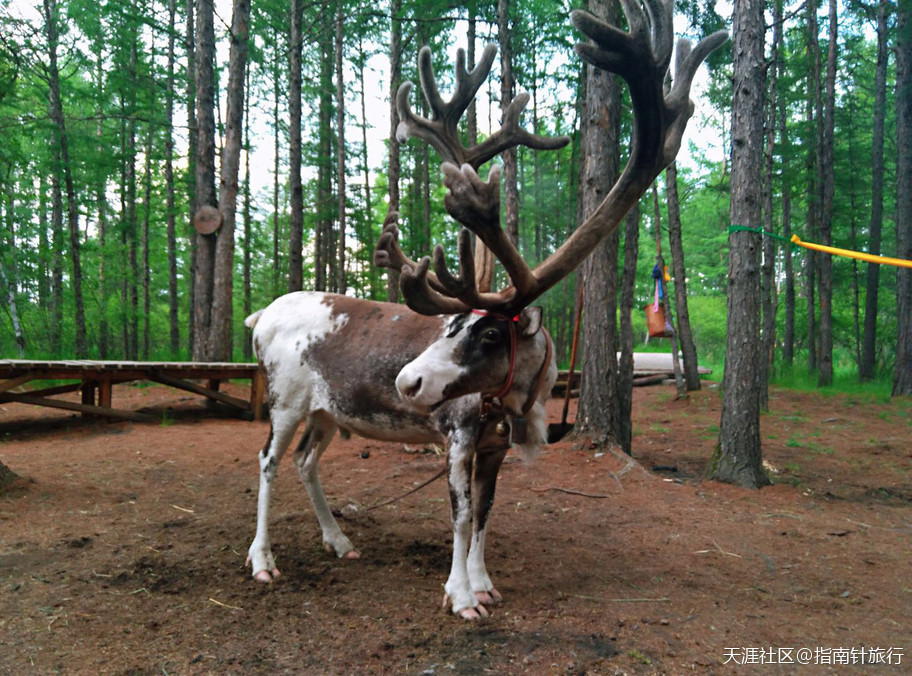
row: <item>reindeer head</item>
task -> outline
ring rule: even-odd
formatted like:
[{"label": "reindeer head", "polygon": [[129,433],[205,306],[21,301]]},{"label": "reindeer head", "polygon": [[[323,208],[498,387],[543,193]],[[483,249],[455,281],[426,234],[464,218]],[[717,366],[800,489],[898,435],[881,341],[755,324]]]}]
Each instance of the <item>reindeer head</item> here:
[{"label": "reindeer head", "polygon": [[[464,147],[458,138],[457,124],[492,67],[496,49],[489,44],[476,68],[467,72],[464,51],[457,52],[456,91],[448,104],[440,98],[428,48],[419,51],[419,70],[422,87],[431,110],[431,120],[413,114],[407,101],[413,84],[403,83],[396,97],[401,121],[397,134],[401,142],[414,135],[435,146],[443,159],[446,210],[462,226],[458,239],[459,273],[451,272],[441,245],[433,251],[434,272],[430,270],[431,259],[409,260],[398,245],[397,213],[388,214],[374,256],[375,264],[399,270],[401,291],[409,307],[418,313],[456,315],[448,324],[448,333],[402,370],[396,382],[403,399],[426,406],[471,392],[480,392],[506,400],[510,394],[505,384],[518,363],[526,364],[523,379],[534,380],[528,373],[554,372],[548,336],[531,317],[527,306],[574,270],[621,221],[658,175],[675,157],[693,107],[688,94],[699,63],[728,39],[724,30],[700,41],[693,52],[687,39],[679,40],[674,86],[665,88],[673,46],[673,0],[622,0],[630,31],[625,32],[583,11],[571,12],[571,20],[593,43],[576,44],[577,53],[588,63],[624,78],[630,89],[634,120],[630,158],[621,176],[594,213],[547,259],[531,270],[500,223],[500,168],[493,166],[484,181],[477,173],[479,167],[506,149],[520,145],[543,150],[560,148],[568,142],[567,137],[549,138],[528,133],[519,126],[519,117],[530,97],[520,93],[503,112],[503,127],[479,145]],[[511,282],[498,292],[488,289],[493,259],[473,255],[471,232],[500,261]]]}]

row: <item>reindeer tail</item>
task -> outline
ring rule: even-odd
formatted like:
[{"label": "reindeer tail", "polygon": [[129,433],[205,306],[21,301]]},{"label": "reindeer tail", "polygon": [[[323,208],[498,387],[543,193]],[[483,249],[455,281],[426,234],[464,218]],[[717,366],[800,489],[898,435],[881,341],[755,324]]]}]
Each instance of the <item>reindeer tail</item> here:
[{"label": "reindeer tail", "polygon": [[251,329],[253,329],[260,317],[264,310],[260,310],[247,317],[244,321],[245,326]]}]

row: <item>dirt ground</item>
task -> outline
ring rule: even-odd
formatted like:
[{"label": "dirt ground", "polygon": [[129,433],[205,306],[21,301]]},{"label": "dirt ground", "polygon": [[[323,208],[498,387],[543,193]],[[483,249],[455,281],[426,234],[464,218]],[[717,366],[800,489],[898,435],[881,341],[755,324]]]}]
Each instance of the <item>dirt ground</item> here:
[{"label": "dirt ground", "polygon": [[[562,443],[550,446],[532,466],[510,456],[501,473],[488,548],[488,570],[505,599],[483,623],[468,623],[441,611],[442,586],[449,569],[450,534],[447,492],[443,480],[384,508],[366,509],[431,477],[443,464],[442,456],[360,439],[333,442],[322,463],[324,487],[343,528],[363,554],[359,561],[339,560],[324,553],[318,525],[290,460],[282,463],[274,496],[271,534],[282,578],[269,587],[252,581],[243,563],[255,527],[258,453],[269,425],[217,416],[194,398],[163,387],[118,386],[114,399],[118,405],[159,412],[162,424],[88,422],[63,412],[9,404],[0,407],[0,460],[26,479],[0,498],[0,673],[322,673],[503,674],[526,673],[908,673],[912,658],[912,402],[775,390],[762,423],[764,450],[776,485],[754,492],[700,479],[717,436],[721,400],[718,388],[707,388],[679,402],[667,385],[636,389],[634,456],[647,471],[629,470],[616,457]],[[551,414],[558,419],[561,401],[551,401]]]}]

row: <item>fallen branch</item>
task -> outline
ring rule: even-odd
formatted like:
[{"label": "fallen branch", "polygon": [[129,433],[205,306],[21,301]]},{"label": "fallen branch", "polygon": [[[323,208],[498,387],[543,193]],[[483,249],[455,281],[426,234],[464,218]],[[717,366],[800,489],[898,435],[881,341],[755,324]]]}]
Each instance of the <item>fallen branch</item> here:
[{"label": "fallen branch", "polygon": [[547,487],[545,488],[531,488],[535,492],[542,492],[553,491],[595,499],[602,499],[612,497],[605,494],[593,494],[575,490],[558,487]]},{"label": "fallen branch", "polygon": [[658,603],[671,601],[671,599],[667,597],[653,598],[611,598],[605,599],[591,596],[571,594],[570,597],[598,602],[609,603],[643,603],[654,602]]}]

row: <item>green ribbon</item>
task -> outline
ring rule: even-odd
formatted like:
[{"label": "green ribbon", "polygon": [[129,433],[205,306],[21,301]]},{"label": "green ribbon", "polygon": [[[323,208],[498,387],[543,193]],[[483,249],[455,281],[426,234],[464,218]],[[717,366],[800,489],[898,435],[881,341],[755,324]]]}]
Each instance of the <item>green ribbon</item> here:
[{"label": "green ribbon", "polygon": [[727,227],[729,233],[737,232],[741,231],[750,232],[767,236],[783,241],[793,248],[798,246],[788,238],[784,236],[764,230],[759,227],[755,228],[741,225],[731,225]]}]

